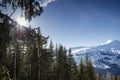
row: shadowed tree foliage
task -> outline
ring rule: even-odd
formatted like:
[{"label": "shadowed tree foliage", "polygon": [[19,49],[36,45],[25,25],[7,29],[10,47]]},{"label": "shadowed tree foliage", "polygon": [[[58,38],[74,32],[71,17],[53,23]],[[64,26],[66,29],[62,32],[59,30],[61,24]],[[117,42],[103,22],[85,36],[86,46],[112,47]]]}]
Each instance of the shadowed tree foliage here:
[{"label": "shadowed tree foliage", "polygon": [[9,71],[5,66],[1,66],[3,67],[0,67],[0,80],[11,80],[10,76]]},{"label": "shadowed tree foliage", "polygon": [[61,80],[66,80],[66,52],[62,45],[61,45],[57,48],[56,46],[56,62],[54,68],[54,74],[55,72],[54,77],[55,77],[54,80],[58,80],[56,79]]},{"label": "shadowed tree foliage", "polygon": [[68,68],[67,66],[68,72],[68,78],[67,76],[68,80],[77,80],[78,78],[77,79],[78,73],[77,64],[76,63],[71,52],[71,49],[69,49],[68,56]]},{"label": "shadowed tree foliage", "polygon": [[87,53],[85,60],[85,80],[96,80],[96,75],[95,70],[93,66],[91,60],[90,62],[89,57]]},{"label": "shadowed tree foliage", "polygon": [[85,66],[83,63],[83,60],[81,58],[80,62],[78,75],[78,80],[84,80],[85,78],[85,68],[84,70]]},{"label": "shadowed tree foliage", "polygon": [[9,17],[11,17],[17,9],[17,8],[21,9],[21,15],[26,17],[24,18],[29,21],[33,18],[32,17],[40,16],[43,11],[43,9],[40,5],[40,4],[39,0],[2,0],[2,3],[1,1],[0,6],[5,7],[9,6],[8,5],[12,7],[13,11],[10,15]]},{"label": "shadowed tree foliage", "polygon": [[10,31],[10,27],[7,27],[11,25],[7,24],[9,23],[4,21],[3,23],[0,23],[0,66],[3,65],[4,65],[5,61],[6,54],[8,45],[9,45],[10,37],[9,33]]}]

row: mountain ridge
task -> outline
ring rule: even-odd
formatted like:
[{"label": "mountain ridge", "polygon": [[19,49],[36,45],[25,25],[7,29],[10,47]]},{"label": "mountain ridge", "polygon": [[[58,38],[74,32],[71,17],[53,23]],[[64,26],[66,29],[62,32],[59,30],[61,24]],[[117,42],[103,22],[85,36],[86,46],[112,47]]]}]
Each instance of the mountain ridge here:
[{"label": "mountain ridge", "polygon": [[73,54],[73,58],[74,57],[76,62],[77,62],[78,65],[79,63],[81,58],[85,59],[83,58],[88,54],[89,57],[92,62],[94,67],[95,67],[97,72],[102,72],[100,73],[107,74],[105,73],[109,72],[113,74],[120,74],[120,42],[119,40],[115,40],[107,44],[100,45],[93,47],[85,47],[87,46],[83,47],[79,47],[75,49],[76,48],[71,48]]}]

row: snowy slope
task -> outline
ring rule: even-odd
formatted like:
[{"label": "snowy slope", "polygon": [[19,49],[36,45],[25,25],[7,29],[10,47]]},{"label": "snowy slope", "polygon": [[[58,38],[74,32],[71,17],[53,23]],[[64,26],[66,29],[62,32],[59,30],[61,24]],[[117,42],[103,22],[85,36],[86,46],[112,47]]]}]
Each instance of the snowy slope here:
[{"label": "snowy slope", "polygon": [[75,59],[78,64],[79,64],[80,59],[85,57],[87,53],[89,56],[89,57],[91,60],[94,66],[98,71],[100,70],[102,71],[103,69],[112,73],[119,74],[120,74],[120,41],[118,40],[114,40],[116,41],[113,41],[109,43],[101,45],[94,47],[86,47],[72,48],[72,52]]}]

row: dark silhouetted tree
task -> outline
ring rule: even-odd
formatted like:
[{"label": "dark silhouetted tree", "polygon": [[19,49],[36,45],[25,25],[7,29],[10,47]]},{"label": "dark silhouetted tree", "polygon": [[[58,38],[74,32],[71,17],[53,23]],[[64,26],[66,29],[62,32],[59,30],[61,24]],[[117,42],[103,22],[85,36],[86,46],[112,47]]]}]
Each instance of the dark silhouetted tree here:
[{"label": "dark silhouetted tree", "polygon": [[26,20],[30,21],[32,18],[33,17],[40,16],[43,11],[43,8],[41,6],[39,1],[35,0],[2,0],[2,3],[1,1],[0,6],[4,7],[8,7],[8,5],[10,9],[10,6],[13,10],[13,11],[10,15],[9,17],[11,17],[17,9],[20,9],[21,11],[21,15],[24,16],[25,16]]},{"label": "dark silhouetted tree", "polygon": [[69,49],[68,56],[68,65],[67,70],[68,68],[68,80],[77,80],[78,71],[76,63],[71,52],[71,49]]},{"label": "dark silhouetted tree", "polygon": [[96,75],[95,70],[93,66],[91,60],[90,62],[89,58],[87,54],[86,56],[85,60],[86,58],[85,63],[85,80],[96,80]]},{"label": "dark silhouetted tree", "polygon": [[80,61],[79,67],[78,80],[85,80],[85,66],[82,59]]}]

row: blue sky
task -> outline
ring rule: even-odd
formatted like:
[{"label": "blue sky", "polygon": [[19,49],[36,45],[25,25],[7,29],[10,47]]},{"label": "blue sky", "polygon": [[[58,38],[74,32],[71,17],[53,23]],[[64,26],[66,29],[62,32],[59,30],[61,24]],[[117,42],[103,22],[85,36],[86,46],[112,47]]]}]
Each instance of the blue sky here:
[{"label": "blue sky", "polygon": [[56,0],[56,1],[50,4],[46,7],[44,9],[44,13],[38,18],[32,21],[32,25],[36,26],[40,26],[42,31],[43,35],[47,36],[48,34],[50,37],[49,41],[50,40],[51,40],[55,43],[60,43],[67,47],[82,46],[95,46],[100,44],[104,42],[109,39],[112,40],[116,40],[116,39],[120,40],[120,1],[118,0]]},{"label": "blue sky", "polygon": [[120,0],[55,0],[55,1],[51,3],[46,7],[44,7],[44,12],[41,16],[36,18],[32,20],[31,25],[35,27],[41,26],[40,27],[43,35],[48,36],[50,36],[49,40],[51,40],[55,43],[54,44],[58,43],[58,44],[60,43],[67,47],[84,46],[95,46],[105,42],[107,40],[116,40],[116,39],[120,40]]}]

